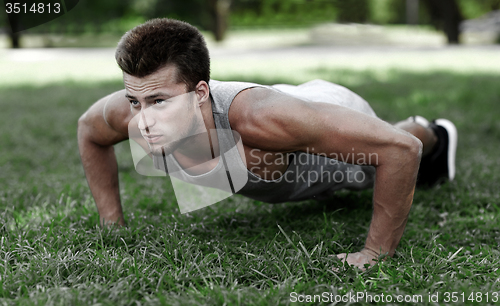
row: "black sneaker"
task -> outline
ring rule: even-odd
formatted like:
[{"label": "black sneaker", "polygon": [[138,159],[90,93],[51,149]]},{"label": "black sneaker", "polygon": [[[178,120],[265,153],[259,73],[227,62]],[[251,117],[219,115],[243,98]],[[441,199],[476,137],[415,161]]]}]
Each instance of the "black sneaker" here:
[{"label": "black sneaker", "polygon": [[417,181],[417,186],[422,187],[431,187],[442,183],[447,180],[452,181],[455,176],[455,160],[458,134],[455,125],[450,121],[446,119],[437,119],[429,123],[429,125],[437,136],[438,139],[435,150],[421,160]]}]

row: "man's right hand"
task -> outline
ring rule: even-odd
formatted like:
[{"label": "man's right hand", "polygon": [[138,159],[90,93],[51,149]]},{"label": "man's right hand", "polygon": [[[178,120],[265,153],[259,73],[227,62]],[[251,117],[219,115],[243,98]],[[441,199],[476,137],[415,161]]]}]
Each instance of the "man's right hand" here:
[{"label": "man's right hand", "polygon": [[100,222],[101,226],[112,224],[125,225],[120,199],[118,179],[118,170],[116,158],[113,147],[113,145],[124,140],[128,139],[128,123],[132,117],[128,101],[123,90],[114,93],[94,103],[80,118],[78,122],[78,143],[81,159],[87,180],[96,204],[100,217]]}]

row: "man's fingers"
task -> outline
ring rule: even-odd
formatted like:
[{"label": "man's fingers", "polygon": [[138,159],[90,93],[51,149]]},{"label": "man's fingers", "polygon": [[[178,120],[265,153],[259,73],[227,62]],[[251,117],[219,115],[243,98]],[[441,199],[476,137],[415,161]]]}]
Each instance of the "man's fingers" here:
[{"label": "man's fingers", "polygon": [[[370,260],[370,258],[364,254],[359,252],[349,254],[343,253],[335,255],[340,259],[342,263],[346,263],[352,266],[354,266],[358,268],[363,271],[365,271],[366,270],[365,265],[368,264],[372,267],[375,263],[374,261]],[[338,268],[334,268],[334,271],[338,272]]]},{"label": "man's fingers", "polygon": [[345,260],[345,257],[348,255],[346,253],[343,253],[335,255],[340,259],[343,260]]}]

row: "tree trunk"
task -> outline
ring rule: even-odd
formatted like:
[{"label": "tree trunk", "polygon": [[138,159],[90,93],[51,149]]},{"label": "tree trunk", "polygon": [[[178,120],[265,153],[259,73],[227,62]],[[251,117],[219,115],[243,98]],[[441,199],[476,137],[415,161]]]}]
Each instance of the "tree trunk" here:
[{"label": "tree trunk", "polygon": [[20,26],[20,21],[17,14],[11,14],[8,16],[9,22],[10,20],[9,24],[8,29],[9,27],[8,33],[11,43],[11,47],[14,48],[20,48],[20,36],[19,32]]},{"label": "tree trunk", "polygon": [[459,7],[456,2],[456,0],[423,0],[429,12],[431,18],[436,27],[441,30],[446,34],[449,44],[458,44],[460,32],[459,27],[462,17]]},{"label": "tree trunk", "polygon": [[211,0],[209,1],[211,16],[212,14],[212,31],[214,35],[216,41],[223,41],[228,25],[228,21],[229,15],[230,10],[231,0]]},{"label": "tree trunk", "polygon": [[406,14],[407,24],[412,25],[416,25],[418,24],[419,14],[419,0],[406,0]]},{"label": "tree trunk", "polygon": [[18,33],[14,33],[10,32],[9,34],[11,42],[11,47],[14,48],[20,48],[20,37]]}]

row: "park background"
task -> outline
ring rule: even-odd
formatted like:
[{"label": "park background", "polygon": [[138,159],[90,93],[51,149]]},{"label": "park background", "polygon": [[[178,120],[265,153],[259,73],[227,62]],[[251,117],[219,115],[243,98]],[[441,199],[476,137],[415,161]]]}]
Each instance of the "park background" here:
[{"label": "park background", "polygon": [[[441,303],[445,292],[457,292],[462,304],[492,303],[500,288],[498,219],[500,215],[498,188],[500,116],[499,100],[500,68],[498,13],[500,1],[447,0],[443,1],[392,0],[308,1],[262,0],[136,1],[82,1],[66,15],[40,26],[12,35],[6,14],[0,11],[0,107],[0,236],[0,303],[7,305],[259,305],[290,304],[290,293],[310,294],[360,292],[419,295],[440,293]],[[212,78],[269,84],[282,83],[299,84],[318,77],[346,86],[370,102],[379,117],[392,122],[417,114],[430,118],[446,117],[456,123],[459,133],[456,180],[436,188],[416,192],[406,231],[394,257],[364,272],[349,268],[335,272],[330,268],[338,264],[330,254],[355,251],[363,246],[371,214],[371,192],[339,192],[329,201],[270,205],[235,196],[197,212],[180,215],[169,180],[141,176],[135,172],[126,141],[114,147],[119,164],[122,202],[128,227],[119,229],[99,228],[98,215],[81,168],[76,141],[76,125],[79,116],[97,99],[123,87],[120,71],[114,61],[113,49],[123,32],[152,17],[173,17],[191,22],[204,32],[212,56]]]}]

